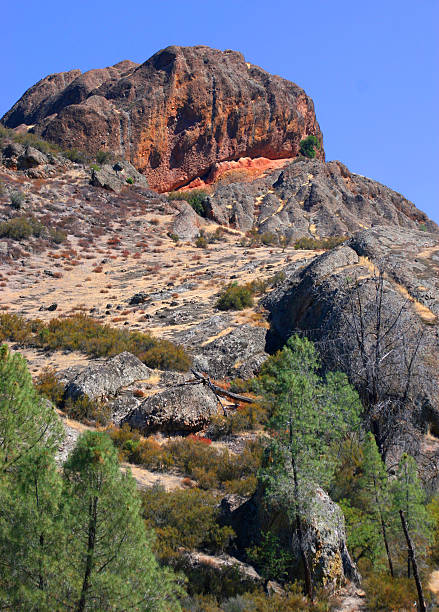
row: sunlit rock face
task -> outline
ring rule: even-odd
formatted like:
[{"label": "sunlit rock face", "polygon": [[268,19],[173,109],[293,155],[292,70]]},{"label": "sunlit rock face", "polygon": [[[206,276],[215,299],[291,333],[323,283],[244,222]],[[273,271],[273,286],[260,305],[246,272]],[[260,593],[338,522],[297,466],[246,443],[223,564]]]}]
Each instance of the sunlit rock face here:
[{"label": "sunlit rock face", "polygon": [[220,51],[203,46],[189,47],[171,46],[157,53],[141,65],[125,61],[108,68],[81,73],[77,70],[49,76],[30,88],[3,118],[3,124],[14,129],[21,125],[31,125],[37,134],[66,148],[76,148],[94,153],[100,150],[110,150],[127,159],[146,175],[151,188],[164,191],[185,185],[195,178],[207,175],[216,163],[248,157],[275,160],[298,156],[301,140],[309,134],[315,134],[321,145],[316,157],[324,160],[323,139],[315,115],[313,102],[299,86],[245,62],[243,55],[234,51]]}]

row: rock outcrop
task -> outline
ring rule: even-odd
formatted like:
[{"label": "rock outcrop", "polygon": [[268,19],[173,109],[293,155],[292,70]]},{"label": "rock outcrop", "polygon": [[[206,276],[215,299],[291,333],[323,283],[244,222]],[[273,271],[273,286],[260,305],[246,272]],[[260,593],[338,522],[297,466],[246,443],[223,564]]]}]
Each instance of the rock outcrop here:
[{"label": "rock outcrop", "polygon": [[86,396],[91,399],[107,399],[113,396],[122,388],[129,385],[138,380],[148,379],[153,371],[145,365],[135,356],[128,352],[124,352],[109,359],[103,363],[93,364],[84,369],[72,379],[67,385],[64,394],[65,401],[70,398],[73,400]]},{"label": "rock outcrop", "polygon": [[117,193],[128,184],[135,184],[148,189],[148,184],[145,176],[138,172],[130,163],[124,160],[115,163],[114,165],[106,164],[101,167],[92,170],[91,183],[92,185],[104,188]]},{"label": "rock outcrop", "polygon": [[[341,586],[347,580],[359,581],[358,571],[347,550],[344,517],[341,510],[320,487],[310,485],[303,517],[304,545],[313,576],[313,582],[332,590]],[[250,547],[258,544],[262,534],[269,527],[270,533],[278,538],[280,546],[293,557],[288,570],[289,578],[293,580],[303,577],[298,542],[289,505],[293,501],[287,500],[275,502],[267,496],[263,485],[260,485],[254,495],[236,508],[233,499],[231,511],[226,497],[222,503],[222,522],[231,526],[237,535],[235,543],[238,555],[245,555],[245,551]],[[291,481],[291,491],[294,486]]]},{"label": "rock outcrop", "polygon": [[324,159],[322,136],[315,115],[313,102],[299,86],[245,62],[243,55],[230,49],[223,52],[203,46],[189,47],[169,46],[140,65],[125,61],[108,68],[81,73],[77,70],[48,76],[28,90],[2,119],[4,125],[13,129],[22,124],[30,126],[35,133],[64,147],[90,151],[109,150],[129,161],[146,176],[151,188],[164,191],[183,185],[209,172],[216,163],[246,157],[276,159],[292,158],[298,156],[301,140],[309,134],[317,135],[321,147],[316,156]]},{"label": "rock outcrop", "polygon": [[[317,342],[324,365],[329,369],[343,369],[371,408],[372,426],[385,454],[395,442],[400,452],[405,448],[413,454],[419,450],[417,432],[439,432],[439,406],[437,397],[439,340],[438,326],[439,308],[439,238],[437,234],[394,227],[381,227],[360,232],[345,244],[318,257],[301,269],[296,266],[286,269],[286,281],[262,301],[268,310],[271,327],[267,342],[272,350],[280,346],[297,330]],[[377,366],[376,353],[380,358]]]},{"label": "rock outcrop", "polygon": [[139,430],[143,433],[152,433],[158,431],[167,433],[194,432],[200,431],[208,425],[212,417],[217,411],[217,402],[213,393],[200,385],[191,385],[170,388],[149,397],[122,419],[121,424],[127,423],[132,427]]},{"label": "rock outcrop", "polygon": [[226,185],[219,185],[208,199],[206,204],[207,216],[218,223],[246,231],[255,228],[262,234],[268,232],[278,237],[282,235],[293,242],[302,237],[315,238],[335,236],[350,236],[355,232],[374,226],[396,226],[438,232],[438,226],[413,204],[400,194],[373,180],[350,172],[344,165],[337,161],[326,163],[319,160],[298,159],[279,170],[274,171],[266,177],[252,182],[236,182]]}]

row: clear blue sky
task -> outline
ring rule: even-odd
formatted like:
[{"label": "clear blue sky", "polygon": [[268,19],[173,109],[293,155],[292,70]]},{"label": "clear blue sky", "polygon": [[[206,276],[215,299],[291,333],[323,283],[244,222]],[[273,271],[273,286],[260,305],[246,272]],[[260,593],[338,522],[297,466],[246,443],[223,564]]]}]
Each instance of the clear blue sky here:
[{"label": "clear blue sky", "polygon": [[2,11],[0,116],[7,111],[29,86],[48,74],[78,68],[85,70],[110,65],[126,58],[141,63],[158,50],[172,44],[185,45],[204,44],[221,49],[231,48],[241,51],[249,61],[299,84],[314,99],[318,119],[322,128],[327,159],[340,159],[352,170],[380,181],[402,193],[439,223],[439,98],[438,69],[439,0],[300,0],[243,0],[133,0],[129,1],[113,0],[23,0],[19,3],[5,2]]}]

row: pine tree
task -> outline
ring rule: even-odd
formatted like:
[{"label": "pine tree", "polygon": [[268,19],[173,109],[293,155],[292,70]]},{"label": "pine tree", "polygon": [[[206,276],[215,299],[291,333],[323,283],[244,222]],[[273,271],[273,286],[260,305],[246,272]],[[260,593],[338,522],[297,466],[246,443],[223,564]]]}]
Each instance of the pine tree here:
[{"label": "pine tree", "polygon": [[31,376],[28,370],[26,361],[19,353],[11,354],[6,345],[1,345],[0,350],[0,475],[15,468],[20,461],[29,453],[43,445],[48,449],[54,449],[58,447],[63,435],[63,429],[58,417],[52,406],[45,400],[38,395],[33,386]]},{"label": "pine tree", "polygon": [[65,569],[60,578],[59,591],[77,612],[88,610],[139,610],[156,611],[181,609],[176,598],[182,593],[173,573],[159,567],[151,550],[151,537],[146,531],[140,513],[140,500],[135,489],[135,482],[130,473],[122,474],[119,468],[116,451],[109,437],[105,433],[88,432],[78,439],[77,445],[65,465],[64,513],[67,531],[70,535],[66,546]]},{"label": "pine tree", "polygon": [[307,594],[312,597],[311,569],[304,550],[302,521],[307,509],[310,482],[327,487],[333,476],[335,464],[333,446],[340,442],[346,432],[354,430],[358,423],[359,399],[343,374],[337,373],[330,374],[324,379],[318,376],[319,361],[313,344],[306,339],[292,337],[285,348],[265,363],[260,378],[260,388],[262,395],[272,414],[269,426],[273,434],[271,448],[272,463],[264,472],[270,495],[275,499],[291,499],[292,519],[297,532],[301,557],[304,566]]},{"label": "pine tree", "polygon": [[[400,460],[396,480],[392,483],[393,505],[393,513],[395,517],[395,535],[400,546],[403,545],[402,535],[399,520],[399,510],[403,511],[409,533],[416,547],[418,560],[422,562],[422,559],[428,549],[428,545],[432,539],[432,521],[426,507],[426,497],[417,473],[417,466],[414,458],[404,452]],[[407,575],[410,579],[411,573],[411,565],[409,556],[407,552]]]},{"label": "pine tree", "polygon": [[363,464],[363,474],[360,480],[362,487],[368,498],[366,502],[369,507],[369,520],[376,526],[376,530],[381,532],[382,539],[391,576],[394,577],[394,568],[390,548],[389,525],[391,521],[391,495],[388,477],[384,464],[382,460],[373,434],[369,432],[366,437],[363,450],[364,455]]},{"label": "pine tree", "polygon": [[62,484],[61,477],[57,469],[51,452],[44,448],[35,448],[20,461],[12,474],[3,478],[0,488],[0,555],[2,570],[2,580],[0,588],[0,603],[15,610],[47,610],[60,609],[54,584],[58,571],[59,554],[63,549],[65,538],[59,513],[59,506]]}]

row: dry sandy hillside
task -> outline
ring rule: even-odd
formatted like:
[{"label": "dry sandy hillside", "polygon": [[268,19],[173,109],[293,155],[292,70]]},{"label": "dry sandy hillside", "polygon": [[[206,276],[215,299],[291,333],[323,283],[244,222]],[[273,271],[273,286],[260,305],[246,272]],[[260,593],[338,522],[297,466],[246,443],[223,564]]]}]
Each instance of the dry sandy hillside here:
[{"label": "dry sandy hillside", "polygon": [[[240,245],[244,233],[226,227],[219,241],[209,244],[207,248],[196,248],[194,240],[174,242],[170,236],[178,209],[163,196],[153,198],[127,186],[119,196],[88,185],[89,174],[74,165],[52,179],[30,179],[11,170],[0,171],[0,179],[4,185],[0,209],[5,219],[9,211],[8,195],[14,190],[19,190],[27,197],[21,215],[34,216],[47,226],[55,224],[68,234],[60,245],[37,238],[19,241],[8,241],[10,257],[1,260],[0,309],[43,320],[83,312],[114,326],[150,332],[159,337],[178,339],[178,333],[214,315],[218,292],[224,284],[234,281],[241,283],[270,278],[287,263],[316,256],[313,251],[296,251],[293,247],[265,246],[247,248]],[[87,358],[80,354],[48,354],[25,348],[24,353],[35,374],[45,365],[61,368],[87,363]],[[258,326],[265,326],[264,314],[255,307],[232,314],[228,328],[243,323]],[[213,234],[220,226],[207,220],[199,220],[206,235]],[[140,291],[148,296],[143,304],[129,305],[130,298]],[[56,303],[56,311],[45,310]]]}]

